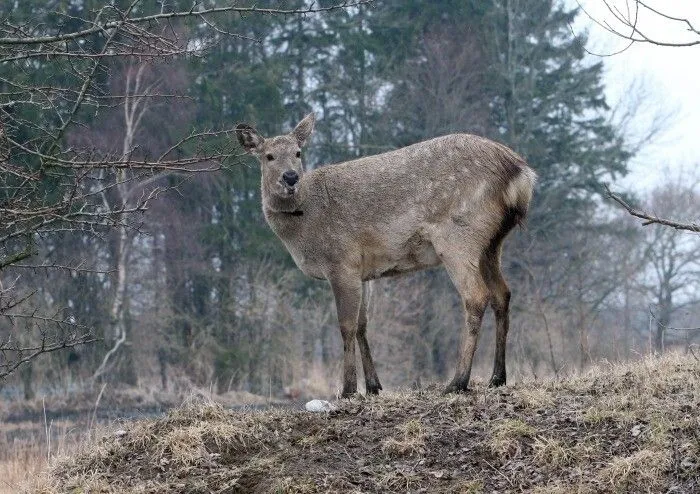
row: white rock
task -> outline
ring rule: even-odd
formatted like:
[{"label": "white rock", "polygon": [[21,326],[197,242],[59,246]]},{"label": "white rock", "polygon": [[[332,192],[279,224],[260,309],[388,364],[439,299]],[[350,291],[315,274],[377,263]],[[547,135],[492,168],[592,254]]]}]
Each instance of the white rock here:
[{"label": "white rock", "polygon": [[305,404],[305,409],[310,412],[328,412],[336,410],[336,406],[329,402],[324,400],[315,399],[310,401]]}]

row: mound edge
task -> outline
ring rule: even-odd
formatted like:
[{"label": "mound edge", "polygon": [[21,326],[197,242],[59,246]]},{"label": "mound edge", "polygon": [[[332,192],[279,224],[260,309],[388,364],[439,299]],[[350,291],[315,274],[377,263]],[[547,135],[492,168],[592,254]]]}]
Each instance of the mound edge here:
[{"label": "mound edge", "polygon": [[338,401],[338,410],[327,414],[311,414],[302,410],[232,411],[211,403],[188,403],[161,418],[130,423],[85,446],[81,453],[59,461],[27,491],[50,494],[61,492],[183,492],[278,492],[301,493],[330,492],[545,492],[549,493],[648,492],[700,492],[700,363],[693,356],[667,355],[662,358],[648,357],[629,365],[602,366],[576,378],[562,381],[520,384],[492,390],[477,385],[469,395],[442,397],[438,388]]}]

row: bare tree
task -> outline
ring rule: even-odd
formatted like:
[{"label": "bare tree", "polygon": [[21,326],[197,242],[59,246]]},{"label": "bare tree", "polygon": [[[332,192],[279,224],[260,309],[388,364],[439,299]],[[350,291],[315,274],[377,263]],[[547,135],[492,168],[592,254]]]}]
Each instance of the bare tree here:
[{"label": "bare tree", "polygon": [[[113,257],[116,280],[113,298],[110,311],[110,326],[109,337],[112,342],[112,347],[104,356],[93,377],[100,378],[107,369],[110,360],[127,340],[127,331],[125,321],[128,276],[129,272],[131,248],[133,244],[135,231],[127,227],[127,217],[120,213],[116,230],[116,239]],[[123,108],[123,138],[120,160],[127,161],[135,148],[136,136],[144,116],[154,100],[151,96],[158,94],[160,80],[148,77],[149,67],[145,62],[137,65],[129,64],[124,71],[125,82]],[[133,203],[134,198],[151,183],[167,174],[167,171],[144,178],[134,178],[128,169],[119,168],[113,171],[115,187],[110,194],[103,192],[102,199],[105,211],[119,210]],[[103,176],[109,171],[103,170]]]},{"label": "bare tree", "polygon": [[[615,55],[627,50],[635,43],[640,43],[668,47],[689,47],[700,45],[700,30],[687,15],[670,15],[670,8],[661,9],[653,6],[646,0],[626,0],[620,3],[613,0],[601,0],[603,7],[604,17],[595,15],[592,11],[588,10],[577,0],[579,7],[593,23],[613,35],[627,41],[622,48],[612,53],[594,55],[605,56]],[[630,205],[621,195],[613,193],[606,187],[607,196],[625,209],[629,214],[644,220],[643,225],[654,224],[666,225],[676,229],[700,232],[700,224],[696,221],[681,221],[677,219],[653,214]],[[677,27],[680,36],[676,39],[661,39],[652,34],[649,26],[653,22]],[[648,137],[653,137],[672,114],[659,114],[655,115]],[[638,143],[649,142],[643,137]],[[625,127],[625,118],[620,123]]]},{"label": "bare tree", "polygon": [[[217,170],[236,158],[232,139],[225,139],[230,129],[191,129],[182,133],[155,155],[141,152],[132,137],[151,100],[182,100],[183,95],[169,94],[142,82],[143,66],[157,62],[174,62],[200,56],[226,36],[239,36],[218,26],[222,16],[259,15],[303,15],[364,4],[366,0],[321,7],[312,4],[296,9],[261,8],[230,3],[194,3],[192,7],[181,11],[164,1],[156,8],[141,0],[133,0],[125,9],[112,3],[90,11],[83,3],[64,10],[59,6],[33,11],[27,22],[17,12],[24,7],[18,2],[0,14],[0,283],[0,315],[12,323],[0,333],[0,379],[40,354],[94,340],[94,335],[70,316],[39,314],[29,303],[33,290],[21,290],[22,270],[41,268],[74,272],[88,269],[81,260],[67,264],[37,260],[38,247],[49,238],[67,233],[102,237],[117,229],[121,256],[126,255],[129,233],[139,228],[139,215],[166,189],[156,178],[165,173],[197,173]],[[69,136],[92,126],[113,108],[123,105],[127,130],[121,149],[100,148],[91,142],[77,142]],[[115,94],[106,83],[116,68],[124,65],[134,67],[130,85]],[[15,335],[18,320],[31,320],[30,327],[40,334],[24,344]],[[117,268],[117,293],[112,318],[119,322],[125,279]],[[187,20],[196,21],[197,28],[183,26]],[[115,332],[122,334],[117,322]]]},{"label": "bare tree", "polygon": [[411,73],[410,77],[405,77],[405,87],[398,91],[394,107],[405,112],[404,108],[411,108],[416,128],[424,129],[425,138],[460,131],[471,131],[482,134],[486,133],[483,123],[488,120],[488,102],[480,92],[483,82],[485,70],[477,69],[485,65],[485,59],[479,41],[469,33],[464,33],[462,27],[448,25],[424,34],[419,49],[419,57],[409,63],[405,70]]},{"label": "bare tree", "polygon": [[[654,344],[657,351],[662,351],[664,334],[671,324],[675,312],[698,302],[691,288],[700,280],[700,251],[697,247],[697,238],[689,235],[680,229],[672,229],[665,227],[666,223],[656,223],[647,232],[647,245],[652,271],[649,289],[654,301],[650,310],[655,329]],[[650,208],[666,215],[680,215],[687,211],[697,211],[700,206],[700,195],[697,191],[697,183],[684,184],[679,178],[659,187],[653,191],[650,202]]]}]

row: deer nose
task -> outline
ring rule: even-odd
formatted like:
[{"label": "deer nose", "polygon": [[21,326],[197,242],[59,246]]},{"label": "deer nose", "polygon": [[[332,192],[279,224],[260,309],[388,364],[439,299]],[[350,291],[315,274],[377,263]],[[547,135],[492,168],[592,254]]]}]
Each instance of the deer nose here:
[{"label": "deer nose", "polygon": [[284,172],[282,176],[283,179],[286,184],[290,187],[294,185],[298,182],[299,178],[298,174],[293,170],[289,170],[285,172]]}]

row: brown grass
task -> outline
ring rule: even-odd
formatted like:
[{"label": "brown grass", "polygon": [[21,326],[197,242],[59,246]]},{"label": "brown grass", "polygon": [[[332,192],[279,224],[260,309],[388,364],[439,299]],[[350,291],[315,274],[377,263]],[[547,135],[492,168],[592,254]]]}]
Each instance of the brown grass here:
[{"label": "brown grass", "polygon": [[13,494],[18,491],[18,486],[40,473],[45,467],[47,463],[46,453],[42,447],[38,446],[34,443],[30,444],[16,442],[0,444],[0,485],[0,494]]},{"label": "brown grass", "polygon": [[48,420],[44,423],[28,421],[16,422],[8,422],[0,421],[0,494],[16,494],[19,490],[21,485],[38,477],[54,459],[73,453],[77,453],[89,437],[93,427],[76,427],[76,423],[69,421]]},{"label": "brown grass", "polygon": [[424,425],[418,419],[412,419],[396,427],[401,433],[396,437],[390,437],[384,440],[382,446],[383,450],[393,456],[406,456],[419,455],[424,453],[426,433]]},{"label": "brown grass", "polygon": [[538,492],[543,493],[700,492],[700,364],[690,356],[668,355],[660,359],[650,357],[626,366],[604,366],[570,380],[523,384],[492,390],[479,385],[468,395],[442,397],[437,386],[417,392],[393,393],[340,401],[338,411],[326,414],[277,409],[261,412],[234,412],[212,403],[189,403],[159,419],[137,421],[127,426],[125,435],[106,434],[90,442],[81,453],[55,463],[44,475],[34,480],[27,490],[49,494],[61,492],[269,492],[302,493],[333,492]]}]

